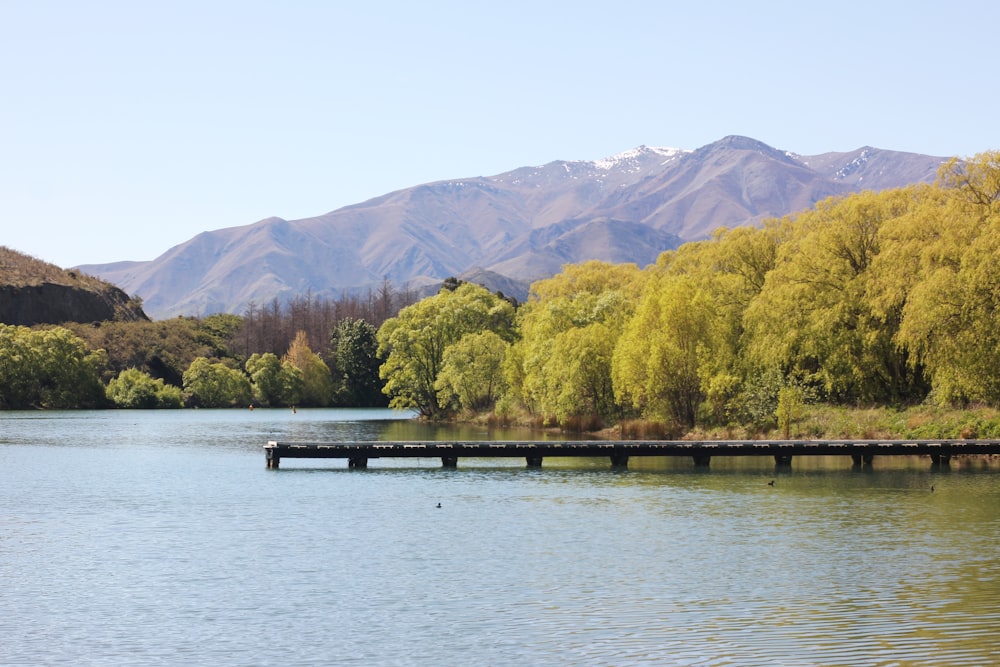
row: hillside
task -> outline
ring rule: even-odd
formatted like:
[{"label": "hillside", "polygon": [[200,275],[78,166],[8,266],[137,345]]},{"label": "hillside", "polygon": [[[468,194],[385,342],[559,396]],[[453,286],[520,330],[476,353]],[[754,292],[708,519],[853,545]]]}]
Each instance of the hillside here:
[{"label": "hillside", "polygon": [[120,289],[109,283],[78,271],[66,270],[0,245],[0,323],[13,325],[58,324],[69,322],[89,322],[115,320],[141,320],[148,319],[139,304]]},{"label": "hillside", "polygon": [[851,152],[804,156],[776,149],[751,138],[732,136],[695,150],[641,147],[598,161],[557,161],[536,167],[524,167],[492,177],[474,177],[418,185],[314,217],[292,221],[271,217],[250,225],[204,232],[149,262],[128,262],[80,267],[143,297],[147,311],[156,318],[224,312],[242,313],[250,303],[260,304],[308,292],[327,297],[379,286],[385,279],[414,289],[439,284],[445,277],[485,276],[498,283],[487,285],[523,300],[531,281],[553,275],[565,264],[595,259],[648,265],[662,252],[688,241],[706,238],[717,228],[759,224],[763,219],[802,210],[827,197],[868,189],[878,190],[933,180],[944,158],[864,148]]}]

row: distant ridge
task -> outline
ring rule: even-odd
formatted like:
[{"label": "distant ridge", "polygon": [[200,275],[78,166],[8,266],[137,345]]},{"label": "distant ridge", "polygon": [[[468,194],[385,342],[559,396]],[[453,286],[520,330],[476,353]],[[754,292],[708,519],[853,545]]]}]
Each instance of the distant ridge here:
[{"label": "distant ridge", "polygon": [[536,167],[523,167],[494,176],[456,179],[417,185],[314,217],[291,221],[273,217],[249,225],[204,232],[149,262],[123,262],[79,267],[142,297],[146,311],[156,318],[224,312],[242,313],[250,303],[260,304],[309,292],[322,297],[377,288],[385,280],[414,290],[439,284],[444,278],[480,275],[490,288],[524,300],[529,282],[555,274],[563,265],[592,259],[648,265],[662,252],[688,241],[706,238],[717,228],[759,224],[763,219],[802,210],[827,197],[866,189],[879,190],[934,180],[943,158],[864,147],[851,152],[804,156],[776,149],[749,137],[730,136],[695,150],[641,146],[597,161],[556,161]]}]

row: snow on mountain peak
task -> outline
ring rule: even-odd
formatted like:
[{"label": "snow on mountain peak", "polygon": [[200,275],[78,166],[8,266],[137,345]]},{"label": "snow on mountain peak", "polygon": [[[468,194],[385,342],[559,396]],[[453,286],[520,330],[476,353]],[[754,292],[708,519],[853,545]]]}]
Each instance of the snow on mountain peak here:
[{"label": "snow on mountain peak", "polygon": [[598,169],[605,170],[609,170],[647,155],[653,155],[662,157],[666,159],[671,159],[681,154],[692,152],[685,149],[662,147],[648,147],[643,145],[633,149],[627,150],[603,159],[593,161],[592,164]]}]

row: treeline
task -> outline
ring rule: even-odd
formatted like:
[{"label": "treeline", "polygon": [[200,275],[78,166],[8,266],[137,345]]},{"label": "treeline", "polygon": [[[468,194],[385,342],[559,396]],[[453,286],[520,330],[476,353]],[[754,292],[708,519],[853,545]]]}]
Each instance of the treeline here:
[{"label": "treeline", "polygon": [[0,409],[121,407],[136,408],[196,406],[215,407],[256,405],[267,406],[377,406],[388,404],[379,379],[376,334],[378,326],[418,298],[410,289],[396,290],[387,280],[375,291],[332,299],[304,295],[285,303],[275,300],[265,306],[250,305],[243,315],[221,314],[200,318],[179,318],[161,321],[70,323],[57,327],[21,327],[0,324]]},{"label": "treeline", "polygon": [[[787,429],[806,403],[897,406],[920,404],[1000,406],[1000,151],[943,165],[937,183],[825,200],[809,210],[753,228],[721,230],[711,239],[664,253],[650,268],[592,262],[566,266],[561,274],[533,284],[530,300],[522,306],[482,288],[450,279],[436,295],[417,301],[387,285],[365,298],[328,303],[306,296],[284,305],[252,306],[243,314],[150,323],[116,323],[43,332],[6,327],[0,333],[0,406],[74,407],[104,402],[126,405],[377,405],[384,401],[434,419],[464,410],[581,429],[639,420],[662,425],[665,434],[702,426]],[[17,385],[24,377],[10,365],[24,347],[50,349],[69,365],[35,357],[23,367],[37,369],[33,387]],[[75,398],[64,389],[66,381],[79,388]]]},{"label": "treeline", "polygon": [[394,406],[415,408],[430,416],[457,409],[479,410],[491,406],[502,417],[520,412],[551,423],[594,426],[631,419],[651,420],[683,430],[698,425],[787,426],[806,402],[897,406],[929,401],[940,404],[1000,406],[1000,209],[1000,152],[944,164],[936,184],[828,199],[812,209],[762,226],[719,231],[714,238],[664,253],[650,268],[594,262],[564,267],[563,273],[533,285],[531,299],[517,311],[471,285],[432,297],[407,308],[380,328],[381,372]]}]

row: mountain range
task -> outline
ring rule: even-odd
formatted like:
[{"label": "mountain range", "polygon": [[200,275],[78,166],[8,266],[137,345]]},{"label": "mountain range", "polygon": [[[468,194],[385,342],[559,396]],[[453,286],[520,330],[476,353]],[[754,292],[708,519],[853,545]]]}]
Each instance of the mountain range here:
[{"label": "mountain range", "polygon": [[154,318],[222,312],[241,313],[253,302],[259,305],[300,295],[337,297],[390,283],[416,290],[437,285],[452,276],[474,281],[523,300],[530,282],[556,274],[564,264],[594,259],[649,265],[662,252],[689,241],[707,238],[716,228],[759,224],[762,220],[806,209],[826,197],[933,181],[944,158],[865,147],[849,152],[804,156],[777,149],[748,137],[730,136],[694,150],[641,147],[597,161],[556,161],[537,167],[523,167],[496,176],[464,178],[417,185],[311,218],[292,220],[271,217],[249,225],[204,232],[147,262],[123,262],[77,267],[142,298],[145,311]]}]

